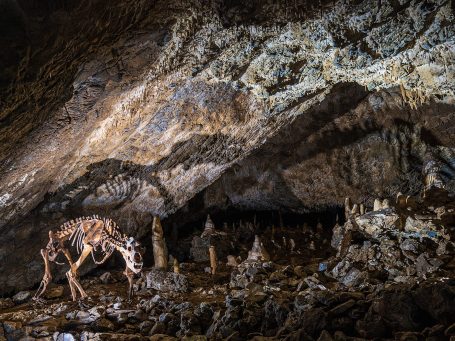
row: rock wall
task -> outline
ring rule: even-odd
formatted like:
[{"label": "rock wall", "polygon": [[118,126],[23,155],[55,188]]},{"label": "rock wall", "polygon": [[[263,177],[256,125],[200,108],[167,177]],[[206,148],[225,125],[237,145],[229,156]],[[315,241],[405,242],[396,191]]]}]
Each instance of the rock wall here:
[{"label": "rock wall", "polygon": [[[292,2],[260,1],[247,5],[234,1],[128,1],[113,5],[106,1],[83,1],[79,4],[36,2],[25,4],[11,0],[4,3],[1,45],[17,45],[14,53],[7,49],[0,58],[0,214],[0,291],[35,284],[41,274],[39,250],[49,229],[72,217],[95,212],[118,219],[129,234],[145,235],[152,213],[165,217],[183,207],[190,199],[220,178],[206,193],[211,197],[223,190],[234,205],[252,208],[285,208],[300,210],[341,203],[341,197],[348,193],[360,200],[371,200],[371,191],[387,195],[399,187],[412,192],[420,161],[428,146],[447,164],[447,178],[453,177],[454,22],[452,1],[322,1],[317,5],[310,1]],[[238,180],[243,190],[235,187]]]},{"label": "rock wall", "polygon": [[[394,198],[398,192],[408,195],[416,195],[422,191],[424,177],[421,169],[429,156],[442,164],[441,174],[449,191],[455,191],[455,171],[454,126],[443,122],[452,122],[455,118],[452,106],[431,103],[412,111],[402,100],[400,94],[393,90],[378,92],[366,95],[358,86],[346,86],[337,95],[327,99],[318,107],[297,118],[281,133],[274,136],[260,148],[244,159],[235,164],[214,183],[205,190],[203,196],[203,205],[207,210],[213,207],[233,207],[241,209],[290,210],[301,213],[341,205],[346,195],[372,208],[374,198]],[[345,97],[338,97],[344,91]]]}]

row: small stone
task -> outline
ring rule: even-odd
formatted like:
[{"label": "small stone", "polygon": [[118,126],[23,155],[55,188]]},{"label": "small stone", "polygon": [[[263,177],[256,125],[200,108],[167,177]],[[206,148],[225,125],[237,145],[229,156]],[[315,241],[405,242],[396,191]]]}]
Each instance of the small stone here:
[{"label": "small stone", "polygon": [[128,317],[134,321],[142,321],[146,320],[148,316],[147,315],[145,312],[139,309],[129,314]]},{"label": "small stone", "polygon": [[58,298],[63,296],[64,291],[64,287],[62,286],[55,286],[48,289],[45,294],[45,297],[49,299],[53,299]]},{"label": "small stone", "polygon": [[56,341],[74,341],[76,340],[74,336],[72,334],[68,333],[59,333],[56,338],[54,337]]},{"label": "small stone", "polygon": [[5,309],[13,307],[15,305],[12,299],[10,298],[0,298],[0,309]]},{"label": "small stone", "polygon": [[227,258],[227,262],[226,264],[227,266],[236,267],[238,266],[238,263],[236,259],[233,255],[228,255]]},{"label": "small stone", "polygon": [[438,324],[431,327],[427,327],[421,332],[426,336],[434,336],[443,335],[446,328],[443,324]]},{"label": "small stone", "polygon": [[28,291],[21,291],[14,295],[12,299],[13,299],[14,303],[19,304],[21,304],[29,300],[31,296],[31,293]]},{"label": "small stone", "polygon": [[103,284],[106,284],[113,283],[113,278],[111,273],[109,272],[104,272],[99,278]]},{"label": "small stone", "polygon": [[147,320],[145,321],[144,321],[139,324],[139,328],[142,334],[147,334],[152,328],[154,324],[152,321]]},{"label": "small stone", "polygon": [[95,326],[97,330],[102,331],[111,331],[115,329],[115,325],[112,322],[105,318],[100,318],[95,322]]},{"label": "small stone", "polygon": [[355,305],[355,301],[352,299],[351,299],[337,306],[330,310],[330,313],[334,315],[338,315],[342,314],[348,310]]},{"label": "small stone", "polygon": [[9,334],[17,330],[22,328],[22,324],[21,322],[13,321],[4,321],[3,323],[3,327],[6,333]]},{"label": "small stone", "polygon": [[163,334],[166,330],[166,327],[164,323],[162,322],[157,322],[151,329],[149,333],[149,335]]},{"label": "small stone", "polygon": [[174,319],[176,317],[173,314],[169,313],[164,313],[159,316],[159,322],[165,323],[165,324]]}]

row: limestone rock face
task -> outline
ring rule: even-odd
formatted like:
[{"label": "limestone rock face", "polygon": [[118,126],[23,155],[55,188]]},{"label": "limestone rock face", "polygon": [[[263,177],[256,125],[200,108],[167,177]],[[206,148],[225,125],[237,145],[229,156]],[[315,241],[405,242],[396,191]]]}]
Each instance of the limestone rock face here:
[{"label": "limestone rock face", "polygon": [[76,5],[63,2],[50,6],[7,2],[1,14],[6,31],[1,35],[0,78],[0,293],[32,286],[40,280],[42,265],[38,250],[44,246],[47,232],[69,218],[94,213],[110,216],[130,235],[145,236],[153,215],[166,217],[183,208],[202,190],[204,206],[231,206],[259,209],[285,208],[299,210],[340,204],[346,194],[358,202],[372,200],[370,193],[385,195],[398,189],[405,194],[419,190],[413,187],[420,172],[424,153],[429,150],[441,160],[449,190],[453,186],[453,163],[455,138],[453,42],[454,31],[452,3],[441,0],[398,3],[386,1],[330,1],[295,3],[268,1],[248,4],[226,1],[125,1],[114,6],[108,1],[82,1]]}]

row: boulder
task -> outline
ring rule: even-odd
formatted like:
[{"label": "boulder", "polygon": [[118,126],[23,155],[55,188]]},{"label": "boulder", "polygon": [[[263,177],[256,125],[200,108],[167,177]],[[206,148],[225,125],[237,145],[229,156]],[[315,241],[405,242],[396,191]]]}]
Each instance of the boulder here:
[{"label": "boulder", "polygon": [[178,273],[172,272],[168,272],[163,270],[157,269],[153,269],[146,273],[146,287],[160,291],[169,292],[188,292],[189,288],[189,283],[188,279],[185,275]]},{"label": "boulder", "polygon": [[58,298],[62,296],[64,292],[64,287],[62,286],[54,286],[50,288],[45,292],[45,297],[49,299],[53,299]]},{"label": "boulder", "polygon": [[373,238],[378,238],[385,233],[390,231],[399,229],[398,223],[400,218],[393,208],[387,208],[367,213],[361,216],[356,217],[355,221],[360,231]]},{"label": "boulder", "polygon": [[27,301],[31,298],[32,295],[31,292],[27,291],[21,291],[16,294],[12,298],[15,304],[21,304]]},{"label": "boulder", "polygon": [[3,309],[7,309],[13,307],[15,305],[12,299],[10,298],[0,298],[0,310]]}]

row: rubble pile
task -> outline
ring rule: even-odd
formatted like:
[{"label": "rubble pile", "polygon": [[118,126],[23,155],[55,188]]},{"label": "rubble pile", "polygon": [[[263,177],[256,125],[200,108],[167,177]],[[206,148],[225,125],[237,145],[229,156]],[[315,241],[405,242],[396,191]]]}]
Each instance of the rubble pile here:
[{"label": "rubble pile", "polygon": [[445,221],[452,221],[455,216],[455,203],[442,201],[439,205],[430,204],[426,201],[421,202],[418,207],[413,208],[401,202],[401,198],[397,197],[397,207],[381,207],[377,210],[362,215],[358,214],[348,215],[348,221],[342,226],[338,226],[334,228],[331,244],[337,251],[337,256],[329,262],[337,264],[326,273],[349,287],[370,285],[387,280],[395,282],[415,283],[436,273],[442,277],[450,276],[450,272],[455,269],[454,257],[455,253],[455,244]]},{"label": "rubble pile", "polygon": [[[243,224],[251,234],[247,237],[248,242],[224,248],[218,242],[231,238],[227,229],[217,230],[210,218],[202,234],[194,237],[205,241],[205,260],[187,262],[169,261],[166,269],[157,267],[144,271],[134,284],[136,295],[132,301],[127,301],[122,273],[114,271],[81,280],[90,298],[79,302],[70,302],[68,288],[61,286],[50,287],[45,305],[31,301],[32,292],[22,291],[9,298],[0,299],[0,340],[222,340],[362,340],[366,339],[441,340],[455,338],[455,250],[453,224],[455,220],[455,202],[447,193],[434,196],[428,191],[420,198],[404,198],[399,194],[396,200],[376,201],[371,212],[361,205],[351,205],[347,199],[345,223],[335,225],[330,238],[321,223],[311,227],[306,224],[301,228],[273,227],[260,231],[251,224]],[[224,250],[216,256],[215,272],[209,261],[209,249]]]}]

